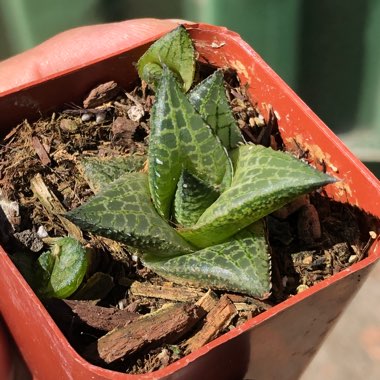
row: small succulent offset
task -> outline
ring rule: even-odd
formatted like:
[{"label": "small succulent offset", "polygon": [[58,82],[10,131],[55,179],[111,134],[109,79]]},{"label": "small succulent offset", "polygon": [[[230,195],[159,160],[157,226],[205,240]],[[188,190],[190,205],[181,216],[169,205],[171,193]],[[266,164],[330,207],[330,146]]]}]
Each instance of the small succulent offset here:
[{"label": "small succulent offset", "polygon": [[16,252],[12,257],[15,264],[38,295],[43,298],[66,298],[73,294],[81,284],[85,276],[88,266],[88,261],[85,248],[75,239],[71,237],[61,237],[53,239],[50,249],[44,252],[35,260],[33,256],[29,253],[23,252]]},{"label": "small succulent offset", "polygon": [[[299,196],[336,180],[286,153],[245,142],[230,110],[223,82],[223,72],[218,70],[192,89],[195,70],[195,52],[190,36],[182,25],[152,45],[140,59],[137,66],[140,77],[155,89],[156,97],[151,114],[147,171],[117,173],[117,177],[97,175],[99,192],[86,203],[65,215],[83,229],[124,243],[137,251],[144,265],[165,278],[178,282],[217,289],[240,292],[263,299],[270,294],[271,286],[270,250],[266,237],[265,217]],[[107,163],[98,170],[109,174]]]}]

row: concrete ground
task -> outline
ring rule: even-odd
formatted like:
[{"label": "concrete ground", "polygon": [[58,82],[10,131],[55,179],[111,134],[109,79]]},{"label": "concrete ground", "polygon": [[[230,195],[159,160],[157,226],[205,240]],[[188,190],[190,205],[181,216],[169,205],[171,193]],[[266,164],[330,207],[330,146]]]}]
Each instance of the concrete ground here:
[{"label": "concrete ground", "polygon": [[376,380],[380,379],[380,263],[378,263],[351,303],[344,312],[340,319],[301,378],[301,380],[318,380],[322,379],[335,380]]}]

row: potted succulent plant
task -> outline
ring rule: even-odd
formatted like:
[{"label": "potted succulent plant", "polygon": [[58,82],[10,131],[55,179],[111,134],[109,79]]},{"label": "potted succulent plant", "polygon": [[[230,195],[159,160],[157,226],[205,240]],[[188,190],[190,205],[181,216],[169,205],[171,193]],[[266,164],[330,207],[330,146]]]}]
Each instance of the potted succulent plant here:
[{"label": "potted succulent plant", "polygon": [[[180,26],[173,32],[179,42],[166,47],[156,43],[148,48],[160,35],[134,48],[105,58],[85,67],[74,67],[65,74],[10,93],[0,99],[4,128],[10,128],[24,118],[34,118],[57,109],[65,103],[79,100],[94,84],[114,79],[126,89],[138,74],[156,89],[156,104],[152,111],[148,174],[130,174],[127,181],[123,177],[105,186],[98,196],[65,216],[83,228],[123,242],[143,251],[141,258],[147,267],[167,278],[245,293],[263,300],[270,291],[270,267],[261,218],[274,211],[298,196],[325,185],[326,195],[335,201],[348,203],[378,217],[379,184],[369,171],[349,152],[337,138],[238,35],[223,28],[200,24]],[[187,378],[275,378],[294,379],[301,373],[329,329],[379,257],[379,248],[376,241],[364,259],[312,287],[289,298],[166,367],[148,375],[138,375],[138,378]],[[1,311],[34,376],[44,378],[137,378],[90,364],[75,352],[5,252],[1,249],[1,287],[6,290],[0,302]],[[219,121],[207,120],[210,103],[203,103],[204,98],[214,99],[223,97],[216,83],[222,79],[218,70],[186,95],[193,81],[195,63],[189,62],[189,54],[193,55],[192,42],[200,61],[217,68],[234,70],[253,103],[266,115],[275,109],[279,130],[287,151],[307,152],[308,161],[321,170],[316,170],[287,154],[248,144],[233,128],[233,124],[224,111],[212,116]],[[63,298],[72,293],[72,285],[83,278],[87,265],[76,260],[77,277],[57,290],[39,283],[40,295],[55,295]],[[231,248],[235,253],[242,252],[248,239],[250,244],[259,247],[254,259],[248,255],[239,256],[242,269],[234,273],[225,253]],[[267,162],[275,162],[269,169],[273,176],[270,182],[271,200],[262,196],[260,172]],[[155,229],[154,239],[146,234],[144,220],[138,219],[142,208],[147,218],[155,219],[149,230]],[[135,211],[117,220],[116,211],[125,208],[119,201],[133,198],[126,208]],[[40,268],[52,275],[50,260],[54,252],[39,261]],[[285,177],[294,178],[292,184],[286,190],[280,180]],[[176,121],[168,126],[166,120],[174,114]],[[185,119],[186,131],[181,130],[179,119]],[[260,271],[249,271],[255,260]],[[253,197],[252,186],[260,190]],[[189,32],[192,44],[184,37]],[[63,252],[63,243],[56,243]],[[138,71],[133,65],[138,61]],[[282,165],[285,169],[277,172]]]}]

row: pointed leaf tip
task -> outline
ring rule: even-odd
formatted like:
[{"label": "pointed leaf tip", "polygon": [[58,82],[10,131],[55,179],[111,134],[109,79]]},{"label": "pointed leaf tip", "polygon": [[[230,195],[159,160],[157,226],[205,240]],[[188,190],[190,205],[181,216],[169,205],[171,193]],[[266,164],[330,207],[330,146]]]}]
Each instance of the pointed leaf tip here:
[{"label": "pointed leaf tip", "polygon": [[123,242],[142,251],[153,253],[157,255],[170,256],[192,252],[192,247],[171,227],[159,216],[151,201],[148,184],[148,179],[146,173],[127,173],[119,179],[113,182],[103,191],[92,198],[88,202],[66,214],[67,218],[83,229],[108,238]]},{"label": "pointed leaf tip", "polygon": [[196,246],[201,248],[220,243],[240,230],[276,210],[297,197],[317,189],[322,186],[335,182],[335,178],[317,170],[287,153],[277,151],[257,145],[251,144],[240,146],[232,152],[231,156],[235,169],[235,173],[231,185],[204,213],[193,227],[180,231],[182,236]]},{"label": "pointed leaf tip", "polygon": [[270,252],[266,239],[265,228],[263,221],[258,221],[229,240],[218,245],[212,246],[190,254],[168,259],[160,259],[150,255],[143,255],[142,260],[144,265],[169,280],[198,286],[239,292],[261,299],[269,297],[271,287],[270,275],[271,271]]},{"label": "pointed leaf tip", "polygon": [[189,97],[190,102],[205,121],[213,130],[218,137],[225,148],[229,150],[237,147],[240,143],[244,143],[245,141],[237,124],[233,116],[226,94],[222,70],[217,70],[199,84],[190,92]]},{"label": "pointed leaf tip", "polygon": [[137,67],[140,78],[152,85],[156,86],[162,74],[163,65],[165,65],[173,72],[175,76],[180,82],[182,88],[185,92],[189,90],[193,82],[195,71],[195,53],[193,43],[186,29],[183,25],[179,25],[176,29],[168,33],[152,44],[139,60],[137,64]]}]

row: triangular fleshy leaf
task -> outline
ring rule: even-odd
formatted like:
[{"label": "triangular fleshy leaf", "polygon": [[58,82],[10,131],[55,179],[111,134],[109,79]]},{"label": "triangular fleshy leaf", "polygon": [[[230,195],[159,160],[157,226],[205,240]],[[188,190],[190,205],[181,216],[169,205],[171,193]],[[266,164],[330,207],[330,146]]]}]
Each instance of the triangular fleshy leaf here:
[{"label": "triangular fleshy leaf", "polygon": [[175,195],[174,208],[174,214],[176,222],[180,225],[187,227],[191,226],[197,222],[199,218],[204,212],[218,197],[220,193],[209,187],[202,181],[196,177],[192,175],[186,170],[184,170],[178,182],[177,190]]},{"label": "triangular fleshy leaf", "polygon": [[197,286],[240,292],[259,298],[265,298],[269,295],[271,287],[270,276],[270,253],[266,238],[264,225],[263,221],[259,221],[239,233],[229,240],[223,243],[203,249],[193,253],[173,258],[163,259],[150,255],[143,255],[142,260],[145,266],[164,277],[175,282],[185,283]]},{"label": "triangular fleshy leaf", "polygon": [[222,242],[235,233],[279,208],[297,197],[330,183],[336,182],[336,179],[317,170],[289,154],[261,146],[249,144],[241,146],[233,151],[231,155],[235,170],[235,174],[230,187],[208,208],[195,225],[191,228],[180,231],[182,236],[196,246],[202,248]]},{"label": "triangular fleshy leaf", "polygon": [[181,254],[192,252],[192,247],[172,228],[158,215],[150,199],[147,175],[143,173],[127,173],[121,178],[111,183],[109,187],[92,198],[88,202],[66,214],[67,218],[84,230],[119,241],[143,251],[166,257]]},{"label": "triangular fleshy leaf", "polygon": [[211,128],[221,141],[224,146],[229,150],[237,147],[239,143],[244,143],[245,141],[231,111],[226,94],[224,86],[223,74],[221,70],[217,70],[198,85],[189,93],[189,99],[191,103],[197,111]]},{"label": "triangular fleshy leaf", "polygon": [[222,192],[230,184],[232,172],[232,166],[226,150],[215,136],[210,128],[195,110],[181,90],[169,70],[164,68],[163,75],[156,93],[156,101],[152,110],[150,122],[151,131],[148,157],[149,167],[149,183],[151,195],[155,206],[160,215],[168,220],[173,203],[178,181],[183,169],[200,178],[210,187]]},{"label": "triangular fleshy leaf", "polygon": [[159,81],[162,74],[162,69],[163,65],[168,67],[180,81],[184,92],[188,91],[192,84],[194,78],[195,68],[195,54],[192,41],[188,33],[184,27],[181,25],[175,29],[162,37],[153,44],[150,47],[139,60],[137,64],[138,71],[140,78],[151,84],[156,85]]},{"label": "triangular fleshy leaf", "polygon": [[146,156],[133,155],[131,156],[123,156],[102,158],[94,156],[84,157],[80,160],[80,165],[86,180],[94,192],[98,192],[106,188],[110,183],[119,178],[126,173],[142,170],[147,159]]}]

